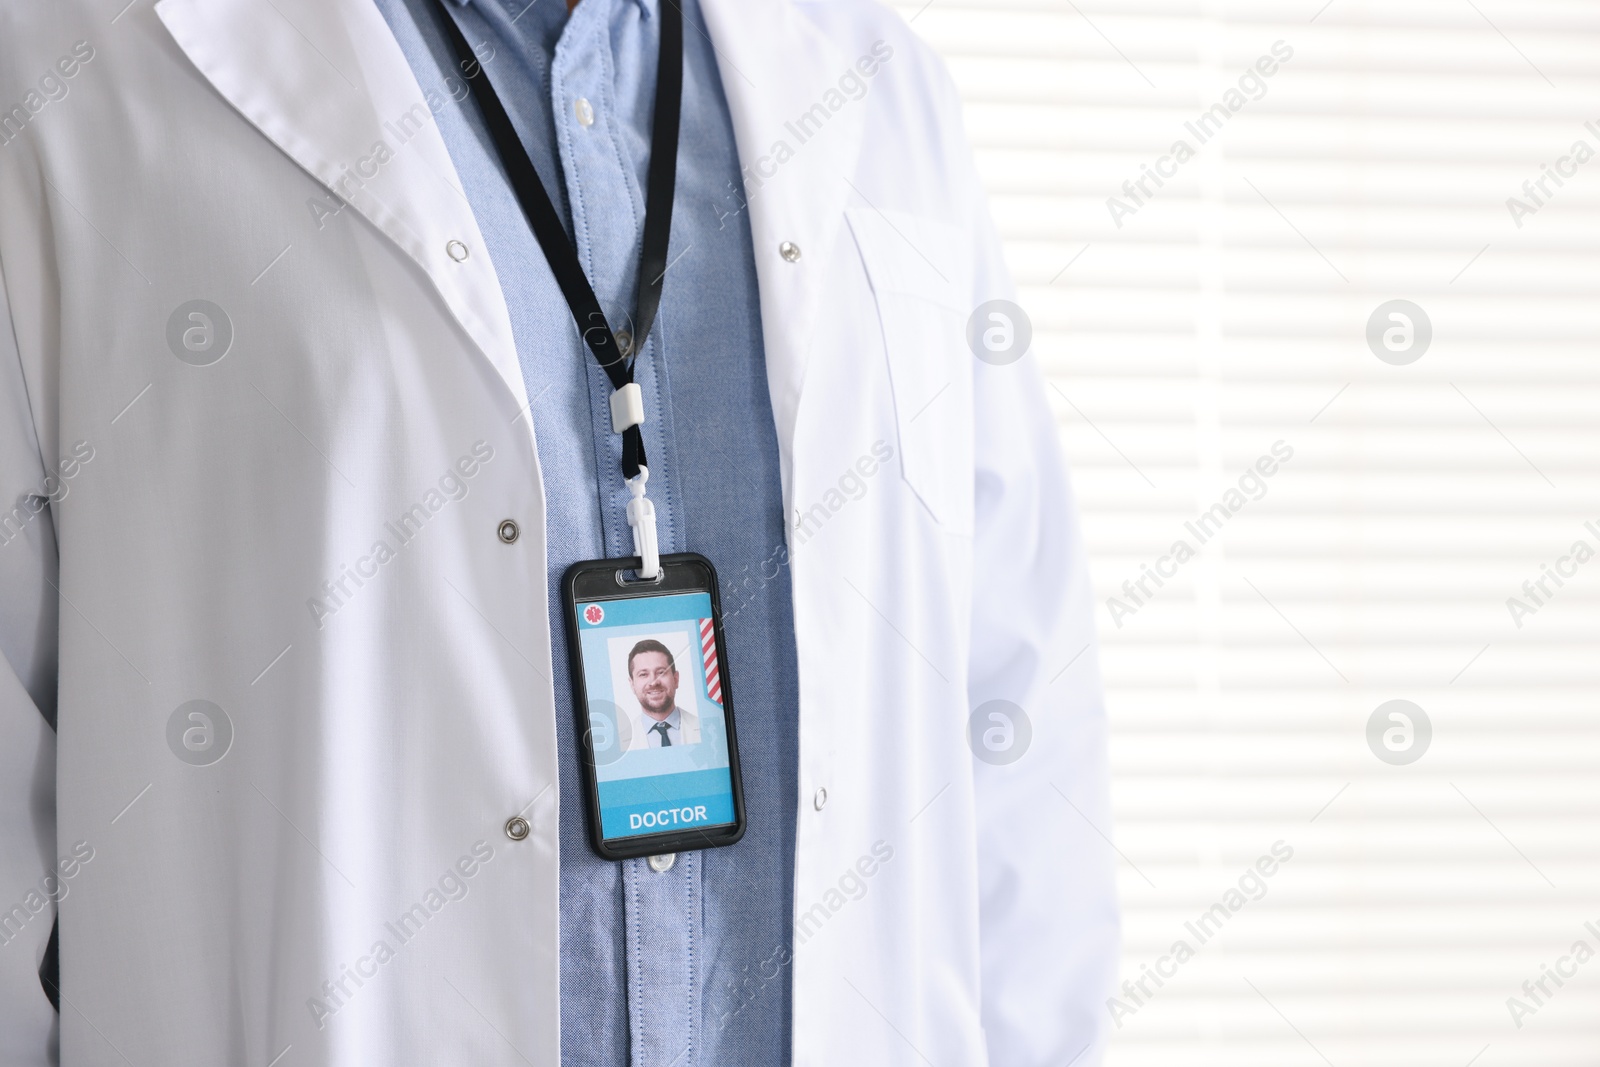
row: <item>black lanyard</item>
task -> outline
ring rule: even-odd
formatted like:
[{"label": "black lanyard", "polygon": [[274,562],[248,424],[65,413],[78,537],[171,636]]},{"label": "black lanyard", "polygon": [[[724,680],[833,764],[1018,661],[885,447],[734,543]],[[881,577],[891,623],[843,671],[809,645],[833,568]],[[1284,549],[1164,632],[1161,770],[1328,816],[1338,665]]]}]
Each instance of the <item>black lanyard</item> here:
[{"label": "black lanyard", "polygon": [[[581,336],[617,391],[633,383],[635,361],[621,351],[564,227],[522,141],[465,36],[445,6],[446,0],[438,0],[439,17],[458,57],[461,70],[474,85],[474,95],[517,198],[567,302]],[[647,184],[646,207],[638,277],[638,307],[629,351],[641,352],[658,310],[666,266],[674,195],[682,89],[682,13],[674,0],[659,0],[661,20],[657,86]],[[625,478],[631,481],[647,463],[639,424],[624,429],[622,467]]]}]

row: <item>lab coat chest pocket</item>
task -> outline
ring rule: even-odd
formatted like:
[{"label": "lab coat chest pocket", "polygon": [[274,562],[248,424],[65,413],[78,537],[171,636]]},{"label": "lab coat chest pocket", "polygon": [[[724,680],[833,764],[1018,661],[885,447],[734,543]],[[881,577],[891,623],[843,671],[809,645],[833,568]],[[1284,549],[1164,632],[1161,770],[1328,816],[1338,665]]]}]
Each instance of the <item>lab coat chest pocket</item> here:
[{"label": "lab coat chest pocket", "polygon": [[955,533],[971,533],[973,525],[972,357],[965,344],[967,278],[970,268],[960,253],[959,229],[943,222],[901,212],[852,207],[846,214],[869,278],[880,320],[893,401],[902,477],[939,525]]}]

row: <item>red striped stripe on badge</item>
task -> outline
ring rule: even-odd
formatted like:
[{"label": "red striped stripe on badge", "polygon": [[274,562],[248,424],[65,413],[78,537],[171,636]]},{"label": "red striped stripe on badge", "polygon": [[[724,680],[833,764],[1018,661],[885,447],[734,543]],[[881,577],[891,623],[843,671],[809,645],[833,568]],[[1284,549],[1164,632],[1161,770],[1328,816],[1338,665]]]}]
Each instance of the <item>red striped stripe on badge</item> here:
[{"label": "red striped stripe on badge", "polygon": [[720,674],[716,649],[713,620],[709,618],[699,619],[700,638],[707,690],[710,700],[718,704],[722,702]]}]

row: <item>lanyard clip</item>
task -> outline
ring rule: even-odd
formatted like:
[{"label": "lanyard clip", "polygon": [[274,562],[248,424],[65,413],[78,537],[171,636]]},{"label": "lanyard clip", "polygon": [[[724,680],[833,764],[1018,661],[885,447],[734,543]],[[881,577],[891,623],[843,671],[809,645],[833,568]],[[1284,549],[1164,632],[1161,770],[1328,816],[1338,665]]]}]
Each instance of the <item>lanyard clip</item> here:
[{"label": "lanyard clip", "polygon": [[640,466],[638,476],[625,482],[633,496],[627,505],[627,521],[632,529],[635,553],[642,560],[639,570],[640,579],[653,580],[660,574],[659,550],[654,506],[645,495],[649,472],[647,467]]}]

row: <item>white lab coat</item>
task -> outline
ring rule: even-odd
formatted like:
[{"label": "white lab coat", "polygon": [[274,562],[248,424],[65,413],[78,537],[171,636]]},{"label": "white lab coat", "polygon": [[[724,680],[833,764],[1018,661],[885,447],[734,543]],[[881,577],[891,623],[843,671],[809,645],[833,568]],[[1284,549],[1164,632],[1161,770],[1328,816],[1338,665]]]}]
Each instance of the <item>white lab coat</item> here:
[{"label": "white lab coat", "polygon": [[[322,1067],[558,1064],[557,776],[541,469],[499,278],[415,78],[370,0],[168,0],[130,5],[58,0],[0,9],[0,107],[22,106],[22,132],[0,147],[0,483],[4,496],[4,658],[0,680],[0,1064],[25,1065],[62,1064]],[[975,305],[1010,291],[945,73],[894,14],[859,1],[703,0],[745,167],[784,499],[798,530],[769,566],[791,568],[800,689],[793,1062],[797,1064],[1083,1065],[1098,1061],[1116,945],[1103,717],[1083,554],[1044,389],[1033,359],[999,367],[974,359],[963,336]],[[966,738],[973,708],[1001,697],[1027,710],[1032,747],[1007,767],[976,761]],[[59,898],[63,1000],[58,1024],[35,975]],[[840,81],[881,40],[891,52],[859,100]],[[801,142],[789,124],[821,104],[820,131]],[[532,828],[519,842],[504,827],[520,813]]]}]

